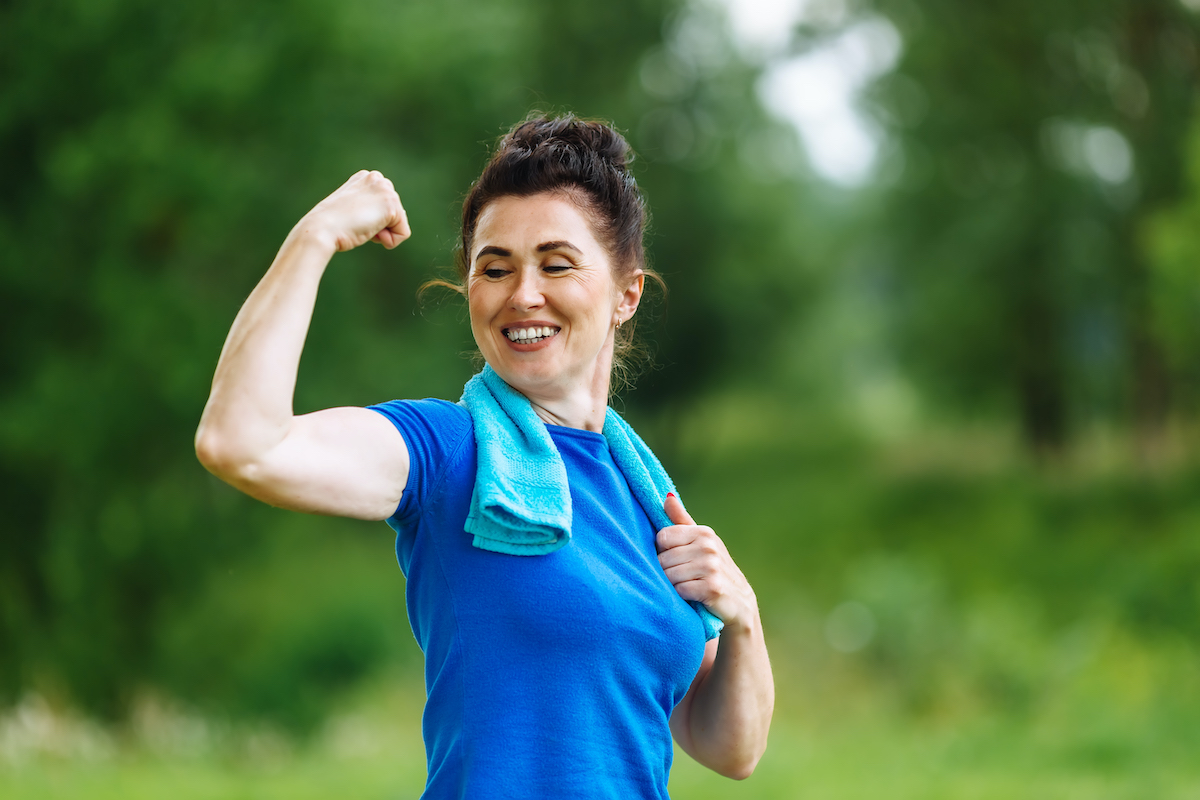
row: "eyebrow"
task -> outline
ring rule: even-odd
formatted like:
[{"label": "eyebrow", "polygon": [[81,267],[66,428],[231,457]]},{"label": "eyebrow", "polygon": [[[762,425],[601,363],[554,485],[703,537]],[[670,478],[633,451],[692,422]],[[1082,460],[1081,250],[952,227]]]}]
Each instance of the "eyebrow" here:
[{"label": "eyebrow", "polygon": [[509,250],[495,246],[484,246],[477,255],[476,261],[487,255],[496,255],[502,257],[511,257],[512,252]]},{"label": "eyebrow", "polygon": [[[535,249],[536,252],[542,253],[562,249],[567,249],[576,253],[583,254],[580,249],[568,241],[562,240],[556,240],[543,243],[538,245]],[[512,257],[512,251],[496,246],[489,246],[482,247],[476,257],[476,261],[487,255],[495,255],[501,257]]]},{"label": "eyebrow", "polygon": [[541,244],[536,247],[536,251],[540,253],[561,249],[568,249],[581,254],[583,253],[580,249],[569,242],[564,240],[546,242]]}]

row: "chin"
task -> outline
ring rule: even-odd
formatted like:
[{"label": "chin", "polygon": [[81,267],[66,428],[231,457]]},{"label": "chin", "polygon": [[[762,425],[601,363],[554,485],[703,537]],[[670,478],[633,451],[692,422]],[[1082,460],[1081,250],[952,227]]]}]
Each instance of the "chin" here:
[{"label": "chin", "polygon": [[518,371],[500,375],[511,386],[524,394],[545,394],[546,390],[561,383],[560,375],[543,373],[543,372]]},{"label": "chin", "polygon": [[548,365],[538,364],[515,364],[499,360],[488,360],[489,365],[503,380],[515,389],[524,393],[529,389],[535,390],[546,385],[555,383],[559,377],[559,373]]}]

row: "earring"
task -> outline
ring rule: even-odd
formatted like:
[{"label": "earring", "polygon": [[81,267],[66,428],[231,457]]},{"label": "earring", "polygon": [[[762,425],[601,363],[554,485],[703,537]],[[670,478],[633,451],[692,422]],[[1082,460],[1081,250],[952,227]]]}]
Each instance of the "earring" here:
[{"label": "earring", "polygon": [[616,324],[616,328],[618,329],[620,328],[622,323],[622,319],[618,316]]}]

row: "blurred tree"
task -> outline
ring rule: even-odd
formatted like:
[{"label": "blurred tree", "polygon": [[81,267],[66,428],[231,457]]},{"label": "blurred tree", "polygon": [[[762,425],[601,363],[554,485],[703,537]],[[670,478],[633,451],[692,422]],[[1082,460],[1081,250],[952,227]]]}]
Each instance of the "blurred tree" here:
[{"label": "blurred tree", "polygon": [[[860,14],[884,14],[900,30],[905,48],[897,68],[874,87],[869,100],[894,141],[876,251],[894,301],[893,327],[904,362],[944,407],[1017,414],[1028,442],[1042,453],[1061,449],[1074,423],[1096,417],[1135,422],[1145,443],[1159,439],[1168,413],[1173,379],[1153,311],[1154,276],[1137,232],[1148,215],[1181,197],[1185,142],[1193,107],[1197,59],[1195,17],[1174,0],[1093,0],[1048,5],[1030,2],[991,7],[938,0],[877,0],[854,5]],[[801,46],[837,33],[809,25],[798,30]]]},{"label": "blurred tree", "polygon": [[1141,238],[1149,254],[1149,266],[1153,274],[1149,302],[1156,335],[1166,348],[1169,374],[1173,377],[1174,407],[1178,415],[1194,418],[1200,406],[1200,317],[1200,224],[1200,127],[1193,122],[1186,173],[1183,177],[1189,189],[1179,203],[1165,207],[1147,219]]},{"label": "blurred tree", "polygon": [[[380,0],[158,3],[145,0],[19,0],[0,7],[0,305],[0,497],[9,512],[0,537],[0,694],[10,698],[29,685],[50,686],[94,710],[117,713],[133,687],[158,680],[199,702],[207,692],[234,707],[265,709],[253,696],[267,681],[261,669],[238,690],[238,669],[227,659],[194,652],[204,671],[166,668],[164,658],[204,642],[171,633],[197,607],[226,607],[204,597],[220,590],[211,577],[259,550],[266,527],[287,534],[288,525],[208,477],[195,461],[190,443],[223,338],[239,306],[295,220],[355,170],[369,165],[395,177],[417,235],[398,252],[369,248],[339,258],[323,287],[297,393],[298,410],[426,393],[454,397],[469,373],[469,331],[434,309],[419,320],[413,292],[431,265],[450,263],[457,203],[482,163],[486,143],[534,107],[565,108],[630,125],[634,145],[651,156],[639,169],[658,215],[652,253],[662,271],[677,275],[676,333],[662,342],[663,369],[641,399],[686,398],[726,375],[770,358],[771,316],[791,307],[783,233],[774,219],[795,205],[796,191],[778,180],[752,180],[724,156],[766,122],[753,101],[751,72],[703,62],[704,52],[665,41],[688,17],[680,3],[641,0],[589,5],[530,0],[384,2]],[[352,669],[332,671],[312,685],[328,688],[383,652],[366,643]],[[679,71],[676,89],[667,88],[645,58]],[[303,641],[336,648],[339,638],[306,630]],[[307,645],[293,648],[309,665],[327,663]]]}]

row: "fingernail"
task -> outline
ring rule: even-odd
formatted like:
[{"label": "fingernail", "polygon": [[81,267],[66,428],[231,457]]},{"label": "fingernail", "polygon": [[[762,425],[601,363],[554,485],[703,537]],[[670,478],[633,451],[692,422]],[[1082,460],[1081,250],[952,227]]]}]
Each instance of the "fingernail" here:
[{"label": "fingernail", "polygon": [[674,492],[669,492],[667,496],[668,497],[673,497],[675,496]]}]

